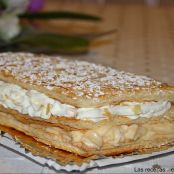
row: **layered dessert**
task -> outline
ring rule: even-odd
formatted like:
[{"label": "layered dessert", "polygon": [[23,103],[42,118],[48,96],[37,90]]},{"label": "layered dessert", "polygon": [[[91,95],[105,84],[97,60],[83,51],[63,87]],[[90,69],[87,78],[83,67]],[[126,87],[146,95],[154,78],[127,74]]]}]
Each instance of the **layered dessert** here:
[{"label": "layered dessert", "polygon": [[[144,153],[170,147],[174,144],[174,87],[162,83],[145,76],[136,75],[104,66],[82,61],[62,59],[62,58],[55,56],[37,55],[29,53],[0,53],[0,129],[11,133],[10,129],[32,138],[33,144],[32,150],[35,144],[40,143],[45,146],[76,155],[83,158],[106,156],[112,156],[124,154]],[[27,141],[24,146],[27,147]]]}]

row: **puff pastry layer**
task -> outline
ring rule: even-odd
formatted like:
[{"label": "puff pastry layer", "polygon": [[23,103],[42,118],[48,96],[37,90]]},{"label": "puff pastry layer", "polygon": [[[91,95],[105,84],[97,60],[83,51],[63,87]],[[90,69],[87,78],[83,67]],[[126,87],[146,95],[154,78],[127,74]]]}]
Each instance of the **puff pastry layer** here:
[{"label": "puff pastry layer", "polygon": [[[174,141],[174,108],[173,104],[174,98],[174,88],[145,76],[139,76],[99,65],[81,61],[61,59],[60,57],[51,57],[43,55],[36,55],[28,53],[0,53],[0,128],[5,131],[13,135],[20,133],[27,137],[32,137],[33,144],[30,150],[36,153],[39,144],[56,149],[55,155],[60,151],[74,155],[78,155],[81,160],[94,158],[105,155],[108,156],[129,153],[144,153],[149,150],[160,150],[164,147],[168,147],[172,145]],[[27,148],[28,140],[23,143]],[[22,143],[26,138],[19,138]],[[51,152],[51,156],[55,157],[54,152]],[[72,161],[79,161],[72,157]],[[94,120],[95,115],[98,119]],[[46,153],[47,155],[50,156],[50,153]]]}]

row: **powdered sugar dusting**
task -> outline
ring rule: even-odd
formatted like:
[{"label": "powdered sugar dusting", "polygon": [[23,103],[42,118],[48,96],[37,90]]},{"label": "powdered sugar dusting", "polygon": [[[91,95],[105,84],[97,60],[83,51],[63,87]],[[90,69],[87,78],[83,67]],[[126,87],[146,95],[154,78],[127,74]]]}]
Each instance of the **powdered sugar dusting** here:
[{"label": "powdered sugar dusting", "polygon": [[29,53],[0,53],[0,71],[4,70],[14,76],[18,80],[22,80],[23,82],[37,85],[41,85],[45,87],[50,91],[56,87],[71,88],[76,96],[85,96],[88,98],[96,98],[105,94],[105,89],[107,88],[123,90],[127,89],[138,88],[145,88],[151,86],[157,86],[162,84],[148,77],[136,75],[122,71],[117,70],[112,68],[83,61],[71,60],[63,59],[59,57],[51,57],[44,55],[36,55]]}]

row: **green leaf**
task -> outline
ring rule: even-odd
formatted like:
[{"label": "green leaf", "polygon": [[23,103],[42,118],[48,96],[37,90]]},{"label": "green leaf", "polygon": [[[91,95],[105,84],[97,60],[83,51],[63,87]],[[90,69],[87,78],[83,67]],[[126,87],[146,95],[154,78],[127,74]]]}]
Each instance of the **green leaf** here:
[{"label": "green leaf", "polygon": [[0,47],[3,46],[9,45],[8,44],[8,43],[1,39],[0,40]]},{"label": "green leaf", "polygon": [[15,44],[24,49],[25,50],[35,52],[40,52],[51,53],[55,52],[64,53],[80,53],[88,51],[89,41],[83,38],[79,37],[69,36],[56,34],[50,33],[42,33],[32,32],[34,33],[29,33],[26,35],[24,35],[13,40],[13,44]]},{"label": "green leaf", "polygon": [[6,3],[4,1],[0,0],[0,15],[2,11],[6,9]]},{"label": "green leaf", "polygon": [[92,40],[97,38],[103,36],[116,32],[116,29],[115,29],[108,31],[92,33],[81,34],[77,35],[67,35],[63,34],[49,33],[42,31],[38,31],[32,28],[28,27],[24,28],[23,28],[22,32],[15,38],[7,42],[0,40],[0,51],[26,51],[40,53],[47,53],[51,54],[56,53],[73,54],[77,54],[87,52],[89,48],[90,43]]},{"label": "green leaf", "polygon": [[118,30],[116,29],[111,29],[113,30],[106,31],[94,32],[82,34],[76,34],[76,36],[81,37],[86,39],[91,40],[102,37],[112,34],[113,34]]},{"label": "green leaf", "polygon": [[84,20],[97,21],[101,20],[101,18],[97,16],[81,13],[65,11],[52,11],[48,12],[40,12],[28,13],[20,14],[19,17],[21,18],[25,18],[29,20],[37,19],[41,20],[56,19],[69,19],[80,20]]}]

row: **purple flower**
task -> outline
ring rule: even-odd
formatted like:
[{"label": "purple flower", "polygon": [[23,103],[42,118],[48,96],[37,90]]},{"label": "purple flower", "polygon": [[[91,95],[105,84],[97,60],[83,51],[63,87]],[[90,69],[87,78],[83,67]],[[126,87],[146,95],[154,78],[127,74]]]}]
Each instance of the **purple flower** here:
[{"label": "purple flower", "polygon": [[41,10],[44,4],[44,0],[29,0],[30,2],[28,7],[28,11],[33,12],[35,12]]}]

